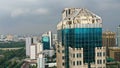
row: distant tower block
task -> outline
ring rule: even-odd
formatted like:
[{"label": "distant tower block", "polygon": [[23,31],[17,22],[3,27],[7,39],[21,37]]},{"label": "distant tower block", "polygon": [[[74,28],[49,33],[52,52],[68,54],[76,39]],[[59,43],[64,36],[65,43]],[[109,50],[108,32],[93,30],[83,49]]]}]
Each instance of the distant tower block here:
[{"label": "distant tower block", "polygon": [[117,44],[119,48],[120,46],[120,24],[117,28]]},{"label": "distant tower block", "polygon": [[32,43],[32,38],[31,37],[27,37],[26,40],[26,56],[30,56],[30,46]]}]

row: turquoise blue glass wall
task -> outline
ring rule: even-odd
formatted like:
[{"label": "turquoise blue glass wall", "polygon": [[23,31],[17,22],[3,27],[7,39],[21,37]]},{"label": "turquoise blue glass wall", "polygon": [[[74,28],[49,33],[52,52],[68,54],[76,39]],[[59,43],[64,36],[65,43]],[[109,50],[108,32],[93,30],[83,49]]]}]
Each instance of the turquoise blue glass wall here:
[{"label": "turquoise blue glass wall", "polygon": [[69,68],[69,49],[68,49],[69,47],[76,48],[83,48],[83,55],[84,59],[83,57],[84,63],[88,63],[95,62],[95,47],[102,47],[102,28],[72,28],[68,29],[64,29],[56,31],[58,32],[58,42],[62,42],[62,45],[65,46],[65,68]]},{"label": "turquoise blue glass wall", "polygon": [[42,37],[43,49],[44,50],[49,50],[50,48],[50,40],[48,36],[43,36],[45,37]]}]

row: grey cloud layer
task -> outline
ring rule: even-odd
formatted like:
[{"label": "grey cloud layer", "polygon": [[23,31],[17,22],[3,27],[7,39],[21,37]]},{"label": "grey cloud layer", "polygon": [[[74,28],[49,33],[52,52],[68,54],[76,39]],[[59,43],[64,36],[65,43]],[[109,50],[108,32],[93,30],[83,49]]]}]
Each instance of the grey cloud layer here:
[{"label": "grey cloud layer", "polygon": [[[24,34],[41,33],[45,32],[46,31],[51,30],[55,32],[56,32],[56,26],[59,21],[60,21],[61,17],[61,13],[63,9],[67,7],[71,7],[86,8],[101,16],[103,18],[103,22],[104,26],[102,26],[106,29],[109,29],[113,31],[115,31],[115,27],[119,24],[120,24],[120,8],[119,10],[120,5],[120,1],[118,0],[104,0],[106,1],[98,0],[87,0],[89,1],[83,0],[0,0],[0,34],[3,33],[11,33]],[[112,28],[110,27],[113,26]]]}]

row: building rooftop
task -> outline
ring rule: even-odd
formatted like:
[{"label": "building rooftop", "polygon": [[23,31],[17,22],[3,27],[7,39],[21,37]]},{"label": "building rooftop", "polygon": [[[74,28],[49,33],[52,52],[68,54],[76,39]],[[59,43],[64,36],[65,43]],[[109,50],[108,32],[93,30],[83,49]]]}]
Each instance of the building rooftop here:
[{"label": "building rooftop", "polygon": [[88,10],[85,8],[65,8],[62,13],[62,19],[58,25],[57,26],[58,29],[64,28],[72,24],[72,25],[75,24],[73,25],[78,24],[101,24],[98,26],[99,25],[95,26],[98,27],[102,26],[102,21],[101,17],[100,17],[92,12]]},{"label": "building rooftop", "polygon": [[120,51],[120,47],[109,47],[109,49],[118,51],[119,49]]},{"label": "building rooftop", "polygon": [[63,12],[64,14],[65,10],[70,10],[70,14],[66,16],[65,20],[66,19],[69,18],[73,18],[79,15],[81,18],[81,16],[90,17],[94,18],[101,19],[100,17],[90,11],[85,8],[65,8]]},{"label": "building rooftop", "polygon": [[103,34],[115,34],[115,33],[110,31],[107,31],[103,32]]}]

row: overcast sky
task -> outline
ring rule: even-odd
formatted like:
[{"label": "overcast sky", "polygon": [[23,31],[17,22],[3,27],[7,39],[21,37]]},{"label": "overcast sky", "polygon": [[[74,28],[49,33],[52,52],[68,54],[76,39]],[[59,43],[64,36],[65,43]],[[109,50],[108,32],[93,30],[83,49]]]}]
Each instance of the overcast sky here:
[{"label": "overcast sky", "polygon": [[59,22],[61,19],[61,13],[64,8],[74,7],[81,8],[87,8],[89,10],[102,17],[103,21],[103,24],[104,30],[110,30],[115,32],[116,28],[120,23],[120,0],[0,0],[0,34],[36,34],[43,33],[50,30],[54,32],[56,32],[56,26]]}]

